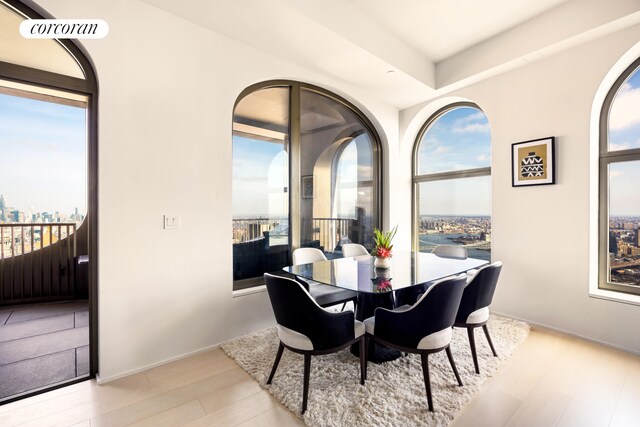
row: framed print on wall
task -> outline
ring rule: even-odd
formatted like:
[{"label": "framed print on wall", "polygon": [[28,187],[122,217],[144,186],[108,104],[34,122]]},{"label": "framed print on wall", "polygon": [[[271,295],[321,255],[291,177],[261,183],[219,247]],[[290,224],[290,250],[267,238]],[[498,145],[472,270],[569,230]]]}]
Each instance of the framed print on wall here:
[{"label": "framed print on wall", "polygon": [[512,187],[522,186],[543,185],[555,184],[555,137],[548,137],[539,139],[521,142],[512,144]]},{"label": "framed print on wall", "polygon": [[302,176],[301,179],[301,187],[302,198],[304,199],[308,199],[313,198],[313,175],[308,175],[306,176]]}]

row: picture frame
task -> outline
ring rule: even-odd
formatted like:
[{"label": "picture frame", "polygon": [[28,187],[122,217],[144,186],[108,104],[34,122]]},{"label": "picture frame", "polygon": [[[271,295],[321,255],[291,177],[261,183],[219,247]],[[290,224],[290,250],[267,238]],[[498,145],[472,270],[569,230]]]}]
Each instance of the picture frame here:
[{"label": "picture frame", "polygon": [[301,176],[301,197],[304,199],[309,199],[313,198],[313,175],[309,175],[305,176]]},{"label": "picture frame", "polygon": [[512,144],[511,156],[512,168],[512,187],[544,185],[552,185],[556,183],[555,150],[555,137],[547,137]]}]

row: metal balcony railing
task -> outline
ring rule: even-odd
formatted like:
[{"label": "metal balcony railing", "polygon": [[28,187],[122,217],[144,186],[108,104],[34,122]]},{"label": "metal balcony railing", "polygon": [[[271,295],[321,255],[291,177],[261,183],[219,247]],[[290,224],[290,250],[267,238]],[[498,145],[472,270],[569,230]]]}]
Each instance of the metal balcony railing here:
[{"label": "metal balcony railing", "polygon": [[[7,224],[0,224],[0,259],[3,259],[33,252],[46,247],[70,236],[75,232],[77,226],[76,223],[11,223]],[[74,257],[76,250],[75,238],[71,249]]]},{"label": "metal balcony railing", "polygon": [[21,303],[68,299],[76,296],[78,287],[76,280],[76,263],[78,251],[78,232],[76,223],[10,223],[0,225],[0,306]]},{"label": "metal balcony railing", "polygon": [[324,248],[325,251],[330,252],[334,251],[341,239],[350,237],[350,226],[354,220],[349,218],[313,218],[302,221],[303,232],[302,236],[307,237],[308,235],[311,241],[319,241],[320,246]]},{"label": "metal balcony railing", "polygon": [[[347,218],[312,218],[301,220],[301,235],[304,241],[316,241],[327,251],[333,251],[340,241],[342,239],[350,236],[351,225],[355,219]],[[278,244],[287,244],[288,228],[288,219],[247,218],[245,219],[233,219],[233,243],[236,244],[248,242],[263,238],[267,232],[271,242],[268,243],[273,245],[275,240]]]}]

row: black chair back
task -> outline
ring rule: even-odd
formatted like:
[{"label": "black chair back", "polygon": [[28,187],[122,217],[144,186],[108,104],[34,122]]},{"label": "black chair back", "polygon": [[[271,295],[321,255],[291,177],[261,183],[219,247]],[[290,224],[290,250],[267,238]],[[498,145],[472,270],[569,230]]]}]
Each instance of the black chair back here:
[{"label": "black chair back", "polygon": [[496,262],[488,266],[481,268],[465,289],[456,318],[456,323],[466,323],[466,319],[472,312],[485,307],[489,307],[492,302],[493,297],[502,267],[502,262]]},{"label": "black chair back", "polygon": [[375,336],[392,344],[408,348],[416,348],[421,339],[431,334],[453,326],[466,282],[465,277],[443,280],[432,285],[410,310],[399,312],[378,308],[375,312]]},{"label": "black chair back", "polygon": [[277,323],[282,326],[307,336],[313,344],[315,350],[329,349],[338,347],[355,338],[354,331],[354,313],[350,311],[335,313],[326,311],[319,306],[301,284],[294,280],[285,277],[277,276],[266,273],[264,277],[266,286]]}]

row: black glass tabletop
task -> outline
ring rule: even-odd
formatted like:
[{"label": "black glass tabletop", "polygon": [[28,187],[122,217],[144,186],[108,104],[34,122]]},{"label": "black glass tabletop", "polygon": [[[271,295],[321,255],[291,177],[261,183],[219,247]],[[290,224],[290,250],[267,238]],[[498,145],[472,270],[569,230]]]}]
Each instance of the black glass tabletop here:
[{"label": "black glass tabletop", "polygon": [[378,269],[374,267],[374,257],[367,255],[349,258],[341,258],[307,264],[285,267],[285,270],[304,279],[310,279],[318,282],[364,293],[384,293],[423,284],[480,267],[488,263],[488,261],[474,258],[459,259],[442,257],[430,253],[408,252],[397,251],[392,256],[390,269]]}]

